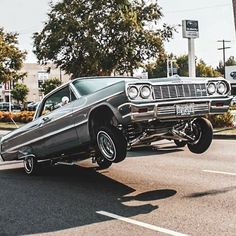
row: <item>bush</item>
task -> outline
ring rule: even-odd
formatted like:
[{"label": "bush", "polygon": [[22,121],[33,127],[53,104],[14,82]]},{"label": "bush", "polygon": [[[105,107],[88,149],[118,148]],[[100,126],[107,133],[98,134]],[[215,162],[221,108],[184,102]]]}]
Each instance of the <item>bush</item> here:
[{"label": "bush", "polygon": [[230,108],[230,110],[236,110],[236,103],[234,106],[233,104]]},{"label": "bush", "polygon": [[15,122],[26,123],[27,123],[33,120],[34,112],[30,111],[25,111],[21,112],[12,113],[6,112],[0,112],[0,121],[3,122],[12,122],[12,118]]},{"label": "bush", "polygon": [[222,115],[208,115],[207,118],[209,119],[212,124],[214,128],[218,128],[229,127],[233,126],[233,116],[230,112],[229,110],[228,112],[226,112]]}]

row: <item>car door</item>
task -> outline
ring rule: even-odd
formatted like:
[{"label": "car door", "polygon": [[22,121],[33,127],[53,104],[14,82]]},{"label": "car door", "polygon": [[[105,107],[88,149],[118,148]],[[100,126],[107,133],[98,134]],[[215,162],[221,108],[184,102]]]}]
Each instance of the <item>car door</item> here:
[{"label": "car door", "polygon": [[[44,157],[58,155],[62,154],[66,152],[76,146],[78,137],[74,127],[72,116],[73,101],[77,99],[71,90],[69,85],[68,85],[57,91],[45,99],[41,108],[41,115],[40,113],[41,121],[41,126],[38,131],[41,136],[41,141],[37,151],[39,156]],[[67,100],[66,104],[63,104],[63,98]]]},{"label": "car door", "polygon": [[2,153],[4,157],[4,159],[8,161],[13,160],[18,158],[19,156],[24,155],[24,152],[27,153],[27,150],[36,147],[38,142],[36,141],[40,139],[39,127],[40,129],[41,123],[41,117],[37,119],[36,119],[20,128],[17,129],[4,136],[1,141],[2,143],[1,150],[2,148]]}]

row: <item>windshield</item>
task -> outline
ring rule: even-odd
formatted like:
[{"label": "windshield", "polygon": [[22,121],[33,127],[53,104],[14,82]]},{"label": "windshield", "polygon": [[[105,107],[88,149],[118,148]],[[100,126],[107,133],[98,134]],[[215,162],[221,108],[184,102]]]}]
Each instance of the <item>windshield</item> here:
[{"label": "windshield", "polygon": [[98,78],[96,79],[79,79],[73,82],[73,84],[78,91],[81,96],[83,96],[88,95],[97,91],[110,85],[118,82],[124,80],[123,78],[108,78],[104,79]]}]

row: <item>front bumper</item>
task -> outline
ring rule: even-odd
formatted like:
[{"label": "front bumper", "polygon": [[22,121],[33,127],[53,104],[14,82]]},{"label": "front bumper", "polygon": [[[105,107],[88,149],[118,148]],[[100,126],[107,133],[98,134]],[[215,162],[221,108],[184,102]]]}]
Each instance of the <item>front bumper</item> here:
[{"label": "front bumper", "polygon": [[[176,119],[180,119],[196,117],[202,116],[210,114],[222,114],[227,111],[228,111],[229,107],[232,97],[227,97],[225,98],[203,99],[195,99],[172,101],[159,102],[141,103],[137,104],[132,102],[126,103],[118,107],[119,111],[122,115],[122,120],[123,118],[124,123],[140,121],[152,120],[156,119],[161,120]],[[179,115],[177,112],[177,106],[189,105],[190,103],[194,112]]]}]

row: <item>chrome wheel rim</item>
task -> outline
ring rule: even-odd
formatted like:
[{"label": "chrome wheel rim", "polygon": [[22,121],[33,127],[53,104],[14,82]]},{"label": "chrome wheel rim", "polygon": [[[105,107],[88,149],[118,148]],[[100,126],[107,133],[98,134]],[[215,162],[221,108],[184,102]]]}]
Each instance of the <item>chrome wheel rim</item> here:
[{"label": "chrome wheel rim", "polygon": [[27,173],[31,173],[34,167],[33,158],[34,157],[30,157],[25,159],[24,160],[24,166],[25,170]]},{"label": "chrome wheel rim", "polygon": [[101,152],[104,157],[105,158],[110,161],[114,161],[116,157],[116,148],[114,143],[110,136],[105,132],[103,131],[99,131],[97,135],[97,143],[99,148]]}]

